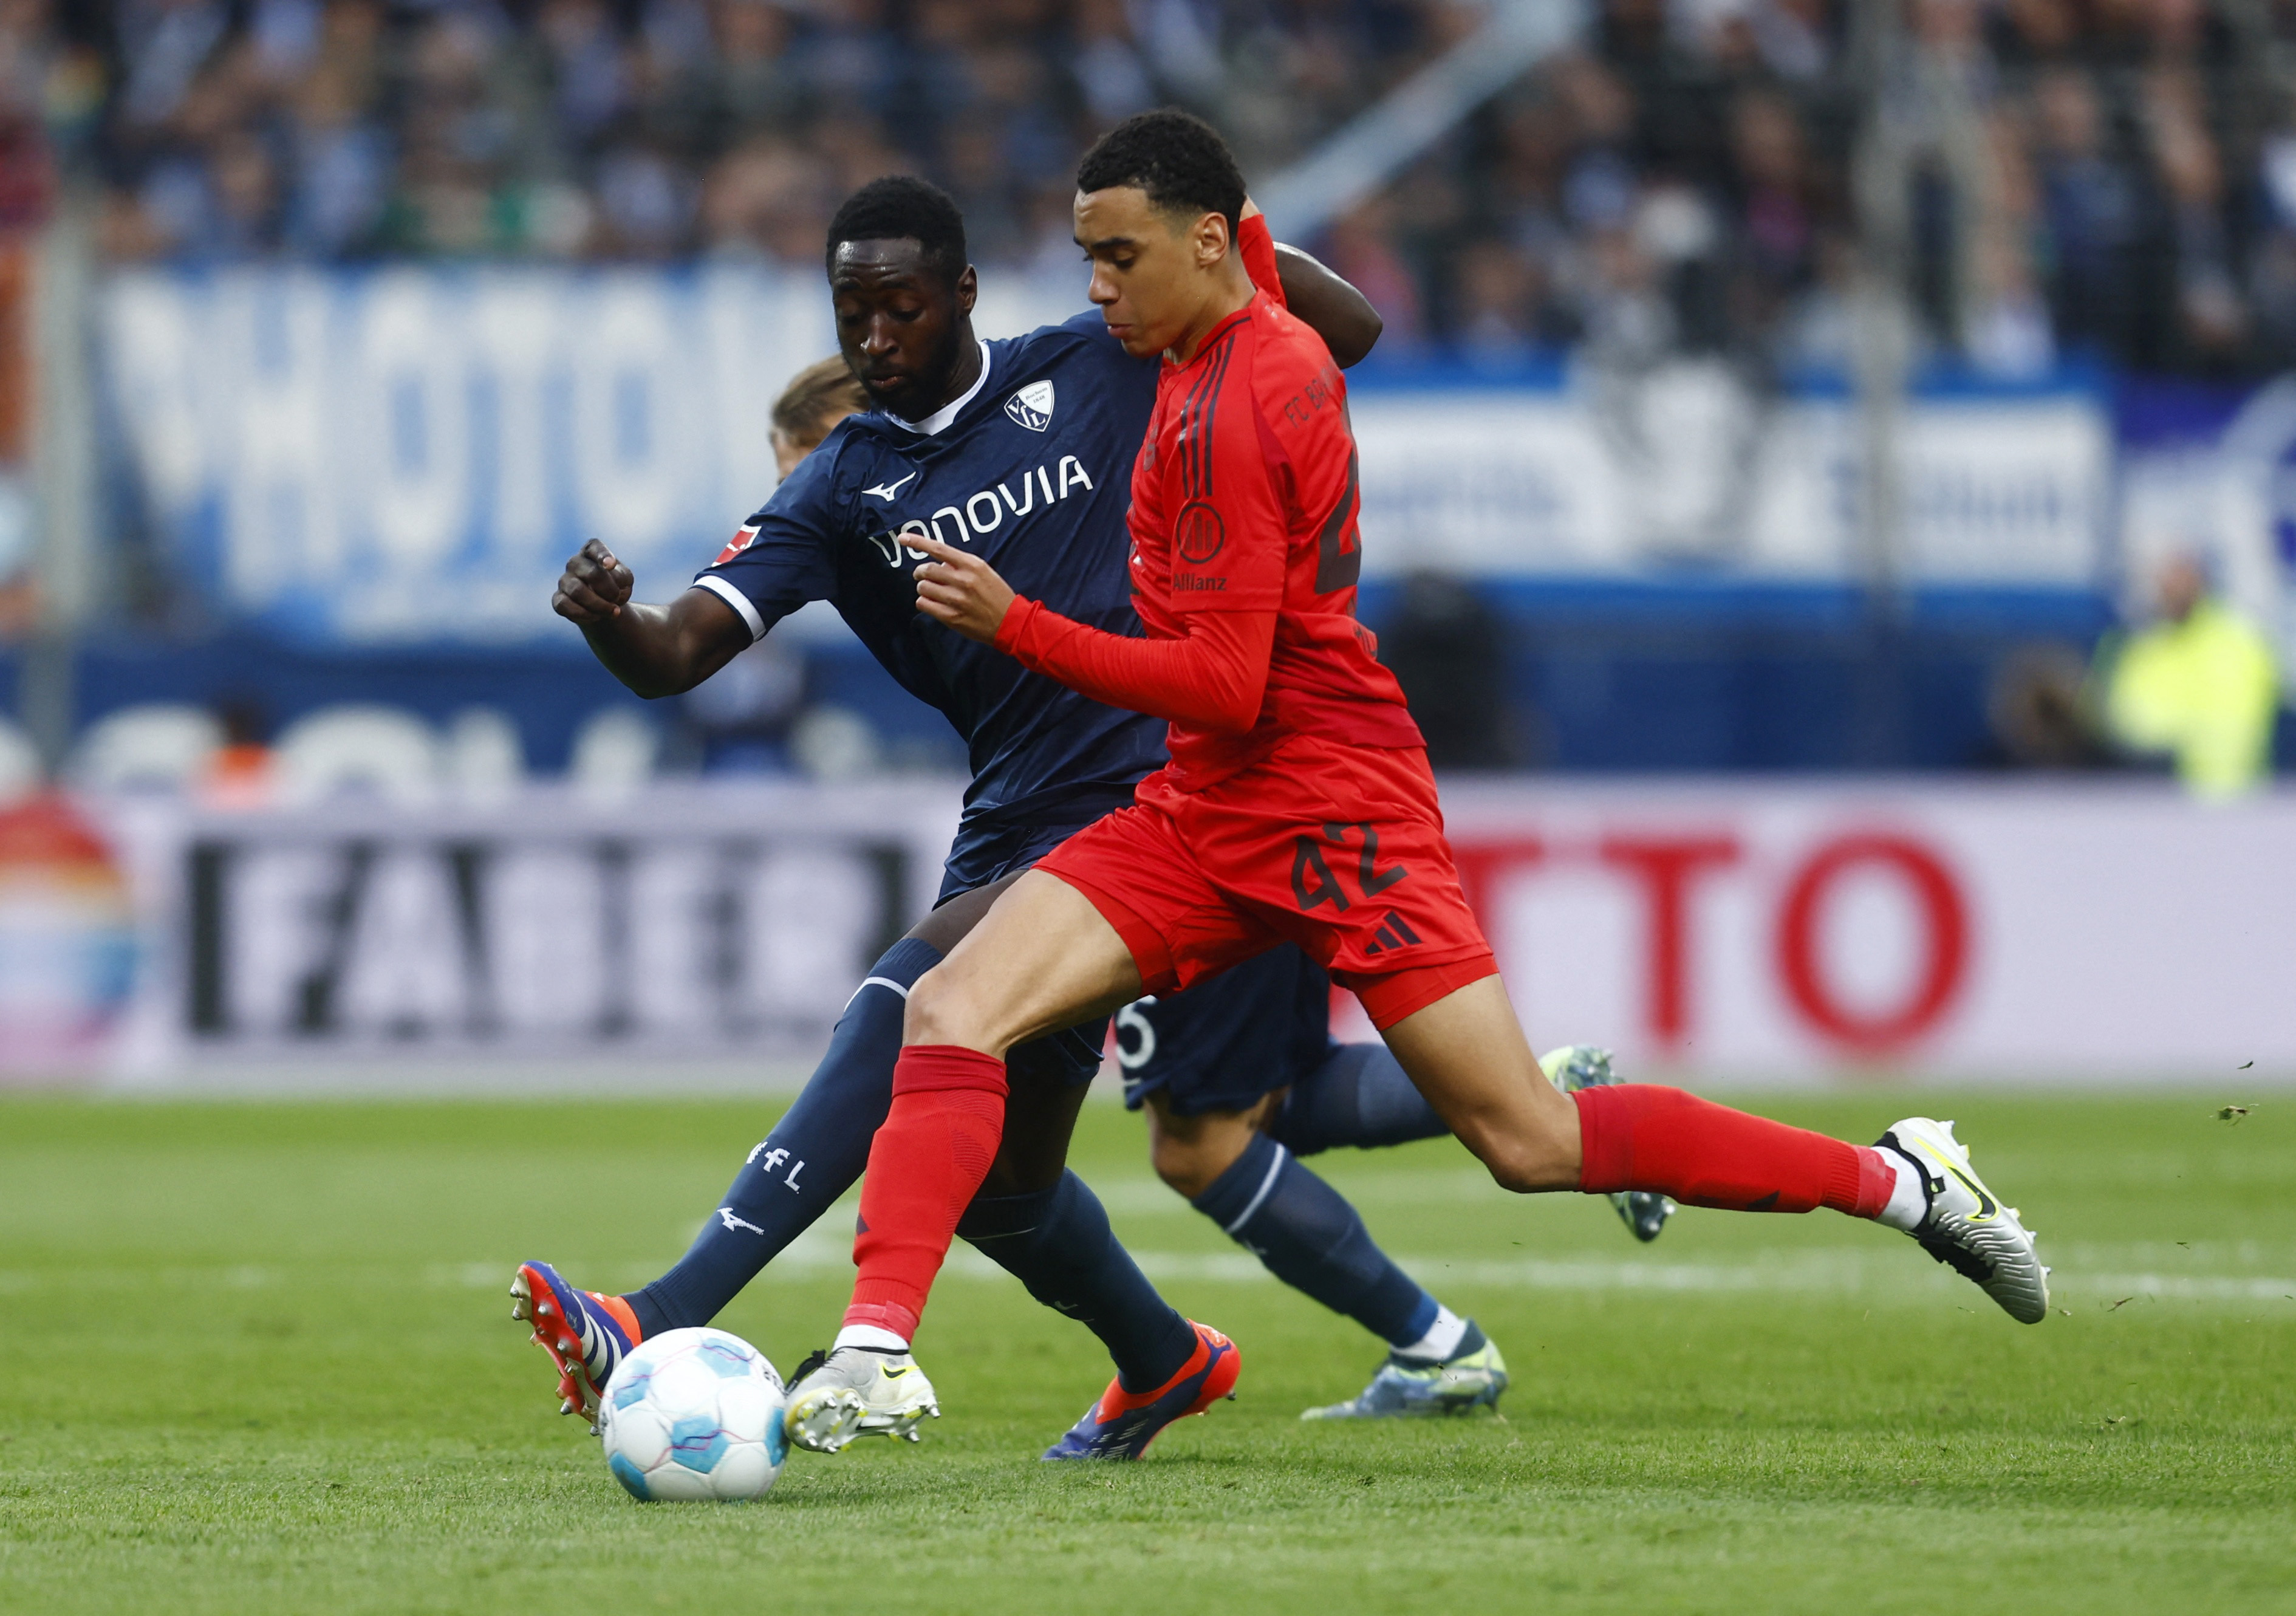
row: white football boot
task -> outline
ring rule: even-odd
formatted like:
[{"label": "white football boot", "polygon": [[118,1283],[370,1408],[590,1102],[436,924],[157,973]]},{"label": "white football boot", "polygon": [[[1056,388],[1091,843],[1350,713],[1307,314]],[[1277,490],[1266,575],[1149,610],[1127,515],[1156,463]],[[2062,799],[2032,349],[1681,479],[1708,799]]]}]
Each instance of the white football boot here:
[{"label": "white football boot", "polygon": [[2019,1323],[2036,1324],[2047,1317],[2049,1269],[2038,1263],[2034,1235],[2021,1224],[2017,1209],[2004,1204],[1976,1175],[1966,1151],[1953,1136],[1954,1123],[1917,1117],[1898,1121],[1878,1141],[1875,1148],[1890,1151],[1913,1163],[1921,1175],[1928,1200],[1928,1211],[1910,1233],[1932,1257],[1973,1281]]},{"label": "white football boot", "polygon": [[848,1345],[814,1357],[800,1366],[787,1396],[783,1424],[790,1443],[815,1452],[834,1453],[860,1436],[878,1434],[919,1441],[915,1427],[924,1417],[941,1417],[935,1390],[909,1352]]}]

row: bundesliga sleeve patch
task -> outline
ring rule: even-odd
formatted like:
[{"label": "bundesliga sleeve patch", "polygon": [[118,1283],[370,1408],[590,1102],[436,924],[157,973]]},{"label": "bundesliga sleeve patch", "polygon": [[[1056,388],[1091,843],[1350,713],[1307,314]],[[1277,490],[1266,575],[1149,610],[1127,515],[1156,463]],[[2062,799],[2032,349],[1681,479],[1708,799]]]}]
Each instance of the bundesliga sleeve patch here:
[{"label": "bundesliga sleeve patch", "polygon": [[741,528],[711,563],[712,566],[724,565],[745,551],[756,538],[760,529],[758,526],[753,524]]}]

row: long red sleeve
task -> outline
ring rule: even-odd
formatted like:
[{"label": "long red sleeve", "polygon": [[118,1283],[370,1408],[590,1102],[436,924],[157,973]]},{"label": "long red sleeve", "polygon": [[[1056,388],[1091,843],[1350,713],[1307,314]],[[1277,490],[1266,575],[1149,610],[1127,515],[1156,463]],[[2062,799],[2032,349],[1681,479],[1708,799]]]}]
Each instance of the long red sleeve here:
[{"label": "long red sleeve", "polygon": [[1032,600],[1016,597],[998,628],[994,644],[1025,666],[1108,705],[1186,725],[1241,735],[1256,724],[1267,682],[1276,618],[1275,611],[1201,612],[1188,617],[1185,638],[1138,639],[1102,631],[1063,617]]},{"label": "long red sleeve", "polygon": [[1235,242],[1242,262],[1254,286],[1279,307],[1288,307],[1281,282],[1272,234],[1264,214],[1255,214],[1240,221]]}]

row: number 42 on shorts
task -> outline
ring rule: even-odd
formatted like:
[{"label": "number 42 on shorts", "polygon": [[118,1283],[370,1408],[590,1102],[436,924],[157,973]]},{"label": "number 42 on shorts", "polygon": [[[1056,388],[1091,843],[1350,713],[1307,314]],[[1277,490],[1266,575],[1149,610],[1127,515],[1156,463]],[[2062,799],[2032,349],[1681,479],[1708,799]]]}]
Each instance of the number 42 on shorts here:
[{"label": "number 42 on shorts", "polygon": [[1409,871],[1400,864],[1379,869],[1379,834],[1369,822],[1328,823],[1322,827],[1322,842],[1310,833],[1295,836],[1291,882],[1299,907],[1305,913],[1327,903],[1344,912],[1352,902],[1325,855],[1325,847],[1332,849],[1341,869],[1346,869],[1345,851],[1357,850],[1359,855],[1353,878],[1362,898],[1368,900],[1405,879]]}]

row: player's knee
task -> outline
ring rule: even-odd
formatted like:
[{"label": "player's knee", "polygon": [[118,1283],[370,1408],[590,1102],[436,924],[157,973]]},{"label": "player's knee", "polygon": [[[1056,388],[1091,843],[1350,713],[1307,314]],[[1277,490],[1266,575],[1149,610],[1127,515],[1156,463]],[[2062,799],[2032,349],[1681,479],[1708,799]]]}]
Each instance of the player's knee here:
[{"label": "player's knee", "polygon": [[962,985],[945,966],[938,966],[920,977],[911,988],[904,1016],[904,1040],[905,1044],[951,1045],[970,1048],[979,1047],[977,1021]]},{"label": "player's knee", "polygon": [[1539,1134],[1489,1135],[1469,1142],[1499,1187],[1520,1194],[1576,1189],[1578,1178],[1577,1155],[1561,1141]]}]

